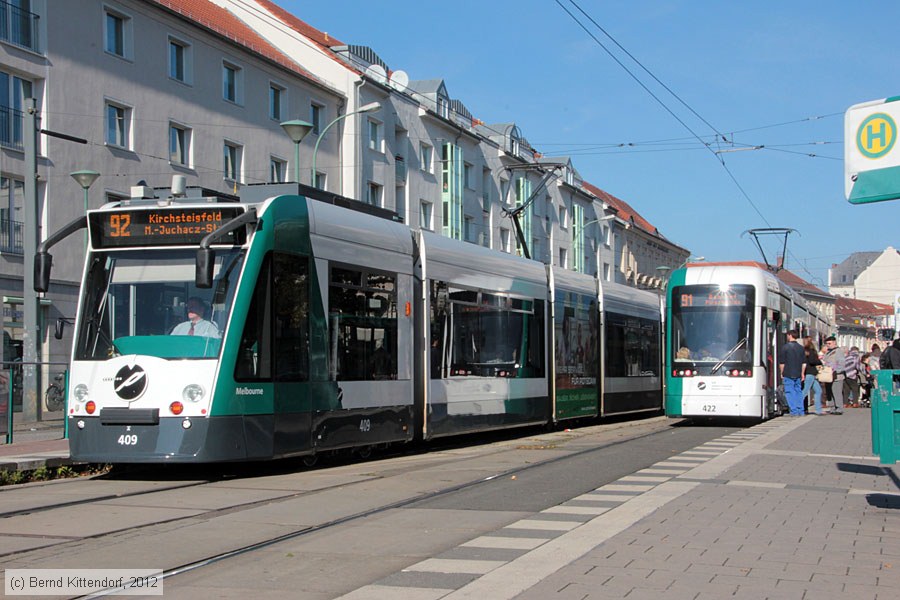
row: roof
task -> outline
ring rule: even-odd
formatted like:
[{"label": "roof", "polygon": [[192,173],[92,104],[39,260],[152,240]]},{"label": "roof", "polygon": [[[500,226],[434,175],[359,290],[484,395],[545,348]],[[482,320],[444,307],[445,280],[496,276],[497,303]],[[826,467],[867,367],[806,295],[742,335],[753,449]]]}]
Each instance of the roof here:
[{"label": "roof", "polygon": [[362,73],[361,69],[356,68],[339,58],[331,48],[338,46],[348,46],[343,42],[333,37],[329,33],[318,30],[270,0],[255,0],[258,4],[273,15],[291,29],[311,41],[336,62],[357,73]]},{"label": "roof", "polygon": [[696,263],[701,265],[718,266],[750,266],[770,271],[781,281],[802,295],[804,294],[820,296],[824,298],[833,298],[831,294],[820,289],[787,269],[781,269],[776,272],[765,264],[757,261],[729,261],[725,262],[708,262]]},{"label": "roof", "polygon": [[342,46],[347,45],[325,32],[323,32],[311,26],[286,10],[269,0],[256,0],[256,2],[292,29],[315,43],[324,50],[327,50],[334,46]]},{"label": "roof", "polygon": [[426,80],[414,80],[408,82],[407,89],[422,94],[435,94],[439,92],[444,83],[443,79],[430,79]]},{"label": "roof", "polygon": [[832,285],[852,285],[856,278],[884,252],[878,251],[873,252],[855,252],[848,256],[845,260],[838,264],[832,266],[831,273],[831,281]]},{"label": "roof", "polygon": [[313,81],[320,82],[320,79],[289,58],[229,11],[207,0],[150,0],[154,3],[177,14],[194,23],[228,39],[237,44],[285,68]]},{"label": "roof", "polygon": [[630,221],[637,227],[655,236],[666,239],[656,228],[625,201],[585,181],[582,184],[584,188],[617,210],[617,216],[623,220]]},{"label": "roof", "polygon": [[893,306],[886,304],[837,296],[835,303],[835,311],[837,315],[852,316],[884,316],[893,314]]}]

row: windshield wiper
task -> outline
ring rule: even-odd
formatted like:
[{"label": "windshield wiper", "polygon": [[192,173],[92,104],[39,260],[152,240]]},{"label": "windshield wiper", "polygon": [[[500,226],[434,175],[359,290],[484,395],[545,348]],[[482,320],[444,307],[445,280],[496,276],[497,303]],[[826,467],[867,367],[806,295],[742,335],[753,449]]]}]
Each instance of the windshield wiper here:
[{"label": "windshield wiper", "polygon": [[729,359],[739,348],[747,342],[747,337],[743,337],[731,350],[730,349],[723,359],[714,366],[710,373],[711,374],[715,374]]}]

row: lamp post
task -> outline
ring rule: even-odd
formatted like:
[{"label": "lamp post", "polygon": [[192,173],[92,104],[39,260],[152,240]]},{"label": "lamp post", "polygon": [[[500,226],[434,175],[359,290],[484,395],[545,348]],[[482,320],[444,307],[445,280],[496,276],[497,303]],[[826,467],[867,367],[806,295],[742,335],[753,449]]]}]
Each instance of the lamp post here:
[{"label": "lamp post", "polygon": [[[83,188],[84,202],[84,212],[86,216],[88,210],[89,194],[89,189],[96,180],[101,175],[99,172],[91,170],[80,170],[70,173],[70,176]],[[87,229],[85,229],[85,248],[87,248],[88,242],[88,236]]]},{"label": "lamp post", "polygon": [[341,120],[355,114],[365,113],[379,110],[382,105],[378,102],[372,102],[361,107],[356,110],[340,115],[330,122],[320,133],[315,145],[313,153],[312,164],[311,179],[310,184],[316,188],[316,175],[317,155],[319,144],[324,137],[326,132],[334,125]]},{"label": "lamp post", "polygon": [[300,143],[304,138],[313,128],[312,124],[302,120],[296,119],[279,123],[283,130],[294,143],[295,147],[294,168],[295,182],[300,183],[300,168],[299,151]]},{"label": "lamp post", "polygon": [[[656,266],[657,273],[658,271],[661,277],[665,280],[664,288],[667,285],[670,274],[673,269],[666,265]],[[697,257],[689,256],[673,270],[676,270],[682,268],[689,262],[700,262],[705,260],[705,257],[701,256]]]},{"label": "lamp post", "polygon": [[[588,226],[595,223],[603,222],[612,220],[616,218],[616,214],[610,214],[599,218],[582,223],[578,231],[579,243],[579,251],[583,253],[584,245],[584,232],[587,227]],[[595,259],[599,261],[599,248],[598,253]],[[599,263],[597,265],[599,276]]]}]

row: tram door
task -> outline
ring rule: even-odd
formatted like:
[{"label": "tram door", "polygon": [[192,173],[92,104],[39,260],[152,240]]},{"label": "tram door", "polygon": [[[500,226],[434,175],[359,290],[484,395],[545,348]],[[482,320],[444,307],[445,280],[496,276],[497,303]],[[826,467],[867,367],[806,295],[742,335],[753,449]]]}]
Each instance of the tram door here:
[{"label": "tram door", "polygon": [[271,307],[271,364],[274,387],[274,452],[287,453],[310,449],[311,408],[310,377],[310,343],[309,258],[276,251],[271,260],[271,299],[267,304]]},{"label": "tram door", "polygon": [[766,374],[766,396],[765,409],[761,416],[765,417],[774,410],[775,392],[778,382],[777,372],[778,356],[778,334],[780,314],[772,309],[763,308],[763,317],[761,321],[764,329],[761,339],[764,346],[761,348],[765,362]]}]

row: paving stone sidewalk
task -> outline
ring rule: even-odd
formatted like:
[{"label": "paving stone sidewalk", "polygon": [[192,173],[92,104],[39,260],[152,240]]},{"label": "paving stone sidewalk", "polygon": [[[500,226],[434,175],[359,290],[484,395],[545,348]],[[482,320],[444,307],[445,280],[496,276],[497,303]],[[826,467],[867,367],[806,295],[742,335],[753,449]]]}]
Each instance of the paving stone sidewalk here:
[{"label": "paving stone sidewalk", "polygon": [[697,485],[516,597],[521,600],[582,600],[620,598],[632,600],[752,598],[795,599],[900,599],[900,481],[897,466],[883,466],[871,455],[870,412],[865,409],[849,409],[844,415],[777,419],[773,424],[795,421],[790,432],[767,444],[762,436],[755,447],[752,441],[720,457],[743,455],[717,472],[714,459],[673,479]]}]

